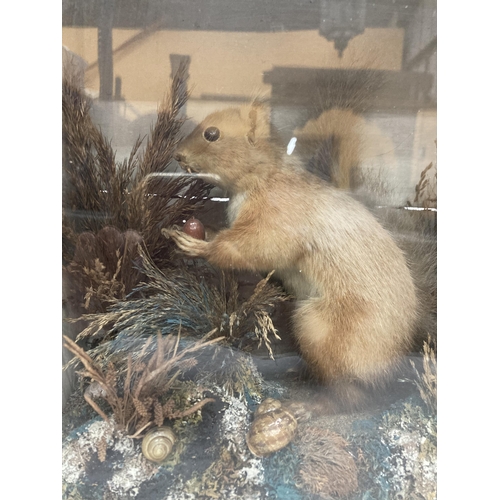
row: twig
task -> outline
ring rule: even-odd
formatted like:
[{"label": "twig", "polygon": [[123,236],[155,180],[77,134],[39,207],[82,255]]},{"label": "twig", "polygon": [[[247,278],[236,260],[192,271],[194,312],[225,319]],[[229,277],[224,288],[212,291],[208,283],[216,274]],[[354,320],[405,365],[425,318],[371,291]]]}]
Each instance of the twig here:
[{"label": "twig", "polygon": [[211,398],[206,398],[191,407],[186,410],[174,412],[170,417],[172,419],[183,418],[190,415],[194,413],[200,409],[206,404],[211,402],[215,402],[215,399]]}]

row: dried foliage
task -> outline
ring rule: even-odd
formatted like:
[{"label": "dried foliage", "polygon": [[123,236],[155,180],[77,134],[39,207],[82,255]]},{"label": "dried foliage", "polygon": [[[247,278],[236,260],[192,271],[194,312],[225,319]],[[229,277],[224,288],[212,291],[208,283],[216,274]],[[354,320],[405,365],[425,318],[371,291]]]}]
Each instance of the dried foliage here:
[{"label": "dried foliage", "polygon": [[[159,107],[157,120],[141,154],[142,139],[137,140],[128,158],[121,162],[117,162],[110,142],[93,123],[90,116],[91,101],[74,82],[69,74],[64,75],[62,93],[63,129],[63,233],[68,239],[86,231],[96,233],[105,226],[111,225],[122,231],[133,229],[139,232],[153,257],[168,263],[173,244],[163,239],[159,228],[181,223],[192,214],[198,202],[209,193],[210,187],[202,181],[181,177],[166,178],[152,175],[165,172],[180,139],[179,132],[184,120],[179,114],[188,97],[186,90],[187,66],[181,65],[171,83],[170,90]],[[62,242],[67,253],[64,257],[68,263],[72,258],[70,250],[77,244],[75,240]]]},{"label": "dried foliage", "polygon": [[297,481],[297,486],[306,491],[320,496],[325,499],[348,495],[358,489],[357,467],[353,457],[347,450],[348,443],[339,435],[327,429],[314,426],[307,426],[301,430],[297,442],[302,458],[299,470],[299,477]]},{"label": "dried foliage", "polygon": [[88,311],[94,312],[99,311],[103,312],[115,299],[123,299],[143,277],[140,271],[141,260],[139,253],[139,246],[142,242],[141,236],[135,231],[131,230],[121,233],[115,228],[107,226],[102,229],[95,235],[89,232],[81,233],[78,237],[73,259],[69,265],[65,267],[66,278],[71,282],[70,288],[76,293],[76,297],[81,298],[82,304],[78,304]]},{"label": "dried foliage", "polygon": [[[88,268],[83,268],[83,274],[85,274],[90,284],[86,289],[84,300],[84,305],[85,309],[89,310],[91,300],[96,301],[102,305],[99,309],[104,310],[106,303],[112,298],[123,298],[125,295],[125,288],[123,283],[117,279],[117,275],[121,272],[121,265],[122,259],[117,251],[118,260],[116,270],[113,274],[106,272],[104,267],[99,259],[95,259],[92,267]],[[94,310],[99,308],[93,307]]]},{"label": "dried foliage", "polygon": [[258,340],[258,347],[264,342],[270,357],[274,360],[270,335],[272,332],[274,339],[281,340],[271,318],[271,312],[277,303],[291,299],[280,288],[275,285],[270,285],[268,282],[273,272],[271,272],[262,280],[257,285],[251,297],[240,306],[236,312],[231,315],[235,316],[238,329],[238,336],[245,334],[246,325],[254,324],[254,338]]},{"label": "dried foliage", "polygon": [[428,408],[433,414],[437,414],[437,360],[435,351],[431,346],[431,341],[429,337],[428,342],[424,342],[423,373],[421,373],[416,369],[415,364],[411,361],[413,367],[417,374],[417,379],[416,384],[419,390],[420,396]]},{"label": "dried foliage", "polygon": [[107,441],[106,436],[103,435],[99,441],[97,445],[97,450],[98,458],[100,462],[104,462],[106,458],[107,445]]},{"label": "dried foliage", "polygon": [[415,188],[415,197],[413,203],[420,207],[427,208],[437,208],[437,170],[434,163],[432,161],[421,173],[420,179]]},{"label": "dried foliage", "polygon": [[123,364],[130,354],[134,360],[145,349],[146,354],[153,352],[156,344],[149,339],[159,331],[164,335],[175,333],[181,324],[185,333],[199,337],[212,330],[223,336],[225,345],[244,349],[264,342],[272,357],[271,336],[279,338],[270,315],[276,304],[288,299],[282,289],[269,283],[270,274],[258,283],[251,297],[244,302],[239,295],[237,282],[234,276],[214,271],[201,276],[182,268],[160,271],[143,249],[138,248],[146,280],[137,286],[126,300],[115,300],[104,313],[86,314],[74,321],[85,320],[89,325],[80,333],[79,338],[102,336],[100,345],[88,352],[93,357]]},{"label": "dried foliage", "polygon": [[[415,187],[415,197],[412,204],[409,200],[407,203],[408,206],[415,206],[427,209],[437,209],[437,162],[431,162],[422,170],[419,181]],[[436,147],[437,145],[437,141],[435,141]]]},{"label": "dried foliage", "polygon": [[[221,341],[220,337],[209,340],[214,332],[210,333],[190,346],[180,349],[180,328],[178,335],[156,336],[156,351],[152,354],[146,354],[147,348],[143,349],[134,361],[129,354],[125,373],[119,373],[113,363],[102,364],[90,357],[85,351],[69,338],[65,336],[65,346],[85,367],[80,373],[93,381],[84,395],[85,400],[105,421],[109,421],[109,417],[95,399],[104,399],[108,404],[118,428],[124,429],[130,437],[140,437],[144,430],[153,425],[162,425],[164,420],[187,417],[214,399],[206,398],[186,408],[178,409],[172,392],[173,386],[180,374],[194,366],[197,361],[195,357],[203,348]],[[106,453],[100,450],[100,459]],[[153,336],[148,341],[152,342]]]},{"label": "dried foliage", "polygon": [[197,498],[223,498],[224,491],[228,489],[244,487],[247,482],[247,476],[241,473],[241,469],[244,467],[244,463],[239,455],[232,449],[223,446],[220,451],[220,455],[204,472],[198,482],[194,481],[189,485]]}]

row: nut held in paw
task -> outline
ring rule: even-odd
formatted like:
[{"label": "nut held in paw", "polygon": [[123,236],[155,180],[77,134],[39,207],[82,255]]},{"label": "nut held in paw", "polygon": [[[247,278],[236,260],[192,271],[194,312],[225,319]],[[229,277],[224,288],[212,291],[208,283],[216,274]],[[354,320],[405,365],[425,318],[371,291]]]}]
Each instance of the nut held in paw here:
[{"label": "nut held in paw", "polygon": [[203,224],[197,218],[192,217],[188,220],[187,220],[183,227],[183,232],[194,238],[202,240],[206,239],[205,238],[205,230]]}]

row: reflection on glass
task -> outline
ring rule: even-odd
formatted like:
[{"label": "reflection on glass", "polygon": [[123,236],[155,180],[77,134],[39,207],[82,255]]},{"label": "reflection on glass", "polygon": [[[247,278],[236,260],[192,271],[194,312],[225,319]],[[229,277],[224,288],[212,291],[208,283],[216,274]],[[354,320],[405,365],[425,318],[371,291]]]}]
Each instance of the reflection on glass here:
[{"label": "reflection on glass", "polygon": [[436,45],[436,4],[431,0],[394,1],[334,0],[256,2],[147,0],[135,1],[63,1],[63,251],[64,323],[63,374],[63,488],[65,497],[169,499],[198,498],[436,498]]}]

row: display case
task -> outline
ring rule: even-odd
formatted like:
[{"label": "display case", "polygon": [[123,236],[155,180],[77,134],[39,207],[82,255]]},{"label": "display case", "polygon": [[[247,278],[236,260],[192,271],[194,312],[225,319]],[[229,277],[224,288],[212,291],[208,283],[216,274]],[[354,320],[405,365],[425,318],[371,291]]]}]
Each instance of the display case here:
[{"label": "display case", "polygon": [[63,498],[168,500],[201,499],[434,499],[437,491],[437,321],[436,0],[290,0],[284,1],[64,0],[62,5],[63,257]]}]

